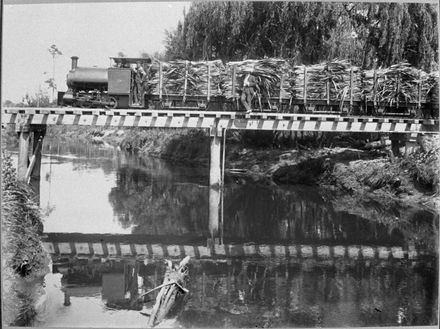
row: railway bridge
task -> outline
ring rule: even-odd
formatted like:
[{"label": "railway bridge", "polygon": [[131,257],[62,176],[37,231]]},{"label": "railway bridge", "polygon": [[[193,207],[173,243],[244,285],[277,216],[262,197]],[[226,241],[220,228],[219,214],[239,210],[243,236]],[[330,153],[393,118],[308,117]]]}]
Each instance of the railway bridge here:
[{"label": "railway bridge", "polygon": [[218,232],[221,209],[221,187],[223,183],[224,171],[224,163],[225,131],[230,130],[257,130],[315,132],[389,133],[395,137],[411,134],[439,134],[439,120],[420,119],[405,117],[384,117],[346,116],[339,114],[308,114],[269,112],[255,112],[248,114],[238,112],[177,109],[154,110],[150,109],[117,109],[113,110],[65,107],[57,108],[2,108],[2,126],[9,125],[14,126],[19,136],[19,149],[17,175],[18,179],[31,184],[39,194],[40,181],[41,149],[47,126],[54,125],[104,127],[172,128],[187,128],[204,129],[210,131],[210,167],[209,220],[211,232]]}]

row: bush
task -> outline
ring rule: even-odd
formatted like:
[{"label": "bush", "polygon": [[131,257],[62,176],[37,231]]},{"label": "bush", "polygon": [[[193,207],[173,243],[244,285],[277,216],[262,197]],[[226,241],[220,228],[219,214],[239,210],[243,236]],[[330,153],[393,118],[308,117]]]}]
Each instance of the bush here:
[{"label": "bush", "polygon": [[432,150],[428,152],[417,152],[406,158],[401,161],[400,166],[403,170],[407,170],[410,176],[414,182],[418,184],[422,187],[430,190],[434,190],[438,188],[439,182],[439,167],[438,150]]},{"label": "bush", "polygon": [[31,189],[23,183],[17,181],[15,172],[10,156],[4,153],[2,157],[2,204],[1,208],[2,230],[5,250],[11,257],[7,259],[6,264],[12,268],[19,274],[23,276],[39,273],[46,266],[45,262],[46,254],[43,249],[39,234],[42,233],[42,223],[40,209],[33,199],[33,193]]},{"label": "bush", "polygon": [[17,181],[16,174],[10,156],[3,152],[2,157],[2,201],[1,206],[2,268],[2,292],[5,303],[3,305],[3,319],[7,324],[16,325],[29,325],[35,314],[34,308],[38,295],[34,292],[41,288],[43,276],[49,272],[49,258],[42,245],[39,235],[42,231],[42,224],[40,211],[38,206],[33,200],[33,194],[30,188],[25,184]]}]

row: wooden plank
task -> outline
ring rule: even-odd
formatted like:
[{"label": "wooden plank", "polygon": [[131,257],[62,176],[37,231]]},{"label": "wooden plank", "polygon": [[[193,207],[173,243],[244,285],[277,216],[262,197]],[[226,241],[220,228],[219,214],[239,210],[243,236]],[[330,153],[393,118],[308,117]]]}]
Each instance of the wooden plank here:
[{"label": "wooden plank", "polygon": [[17,179],[21,181],[26,181],[26,176],[28,168],[29,157],[28,157],[30,142],[30,135],[29,131],[21,131],[17,134],[19,134],[19,150],[17,168]]},{"label": "wooden plank", "polygon": [[236,97],[236,90],[235,92],[236,86],[235,87],[236,83],[236,65],[233,65],[232,68],[232,95],[234,100]]},{"label": "wooden plank", "polygon": [[159,61],[159,100],[162,100],[162,86],[163,82],[162,77],[162,63],[163,62]]},{"label": "wooden plank", "polygon": [[210,83],[211,75],[211,66],[208,60],[207,65],[207,69],[208,73],[207,80],[207,100],[209,103],[210,99],[211,89]]},{"label": "wooden plank", "polygon": [[326,81],[326,89],[327,98],[326,100],[328,106],[330,103],[330,82],[328,81]]},{"label": "wooden plank", "polygon": [[307,68],[308,67],[304,66],[304,85],[303,87],[304,93],[303,97],[304,105],[308,104],[307,103]]},{"label": "wooden plank", "polygon": [[93,122],[94,116],[92,115],[82,115],[79,120],[78,125],[85,126],[91,126]]},{"label": "wooden plank", "polygon": [[349,86],[350,94],[349,98],[350,102],[350,112],[351,112],[353,104],[353,67],[351,67],[350,72],[350,88]]},{"label": "wooden plank", "polygon": [[32,124],[45,124],[47,122],[48,114],[34,114],[32,118]]},{"label": "wooden plank", "polygon": [[374,70],[373,77],[373,105],[375,109],[376,107],[376,101],[377,85],[377,74],[376,70]]},{"label": "wooden plank", "polygon": [[96,122],[96,126],[106,126],[107,118],[107,116],[106,116],[101,115],[100,117],[99,115]]},{"label": "wooden plank", "polygon": [[185,63],[185,67],[184,84],[184,90],[183,99],[183,103],[185,103],[186,99],[187,88],[188,72],[188,62],[186,59]]},{"label": "wooden plank", "polygon": [[73,125],[74,121],[75,121],[76,115],[71,114],[67,114],[62,117],[63,120],[62,121],[63,126],[64,125]]},{"label": "wooden plank", "polygon": [[[326,84],[327,101],[327,105],[330,104],[330,83],[329,79],[327,79]],[[326,64],[327,70],[328,73],[328,63]]]},{"label": "wooden plank", "polygon": [[279,105],[281,109],[282,97],[283,86],[284,78],[284,73],[281,73],[280,84],[279,99]]},{"label": "wooden plank", "polygon": [[135,124],[136,116],[126,116],[124,122],[123,126],[126,127],[133,127],[137,126]]}]

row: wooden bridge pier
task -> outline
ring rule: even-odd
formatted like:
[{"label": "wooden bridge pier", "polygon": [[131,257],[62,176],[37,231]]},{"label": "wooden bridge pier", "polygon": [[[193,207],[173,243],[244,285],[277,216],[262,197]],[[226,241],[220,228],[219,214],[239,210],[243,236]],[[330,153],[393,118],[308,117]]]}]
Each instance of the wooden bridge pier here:
[{"label": "wooden bridge pier", "polygon": [[222,138],[225,132],[225,128],[219,128],[216,122],[210,129],[210,168],[209,185],[210,183],[209,192],[209,228],[211,235],[212,242],[218,244],[219,234],[221,203],[221,190],[223,187],[223,175],[222,154],[224,151],[224,144],[222,148]]},{"label": "wooden bridge pier", "polygon": [[[41,169],[42,147],[44,137],[46,133],[46,125],[28,125],[24,124],[22,125],[17,125],[16,130],[19,140],[19,151],[18,155],[17,178],[18,180],[29,184],[36,194],[36,200],[39,204],[40,186],[40,173]],[[30,153],[32,157],[29,157]]]}]

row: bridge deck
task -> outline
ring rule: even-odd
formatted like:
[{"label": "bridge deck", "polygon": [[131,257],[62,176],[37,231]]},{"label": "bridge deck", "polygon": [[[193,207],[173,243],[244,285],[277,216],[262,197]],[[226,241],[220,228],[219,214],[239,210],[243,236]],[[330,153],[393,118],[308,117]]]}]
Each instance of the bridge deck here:
[{"label": "bridge deck", "polygon": [[208,129],[216,126],[220,129],[249,130],[295,131],[334,132],[361,132],[372,133],[376,132],[397,133],[439,133],[439,119],[433,120],[392,117],[364,117],[342,116],[338,114],[300,114],[255,112],[248,114],[233,112],[169,110],[139,110],[135,109],[121,110],[88,109],[80,108],[4,108],[2,112],[2,124],[33,125],[64,125],[126,127],[184,128],[195,128]]}]

